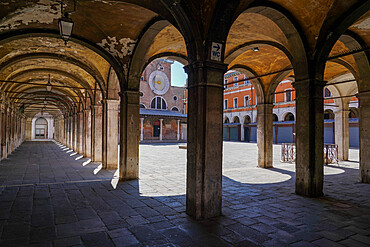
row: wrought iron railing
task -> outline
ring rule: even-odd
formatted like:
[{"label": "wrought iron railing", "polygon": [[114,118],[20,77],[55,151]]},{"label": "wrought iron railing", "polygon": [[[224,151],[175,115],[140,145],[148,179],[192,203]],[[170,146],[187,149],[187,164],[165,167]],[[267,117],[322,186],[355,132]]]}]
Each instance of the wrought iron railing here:
[{"label": "wrought iron railing", "polygon": [[296,147],[294,143],[282,143],[281,146],[281,162],[295,162],[296,158]]},{"label": "wrought iron railing", "polygon": [[[295,143],[282,143],[281,146],[281,162],[295,162],[296,158],[296,148]],[[338,145],[334,144],[324,144],[324,161],[325,165],[334,163],[338,164]]]}]

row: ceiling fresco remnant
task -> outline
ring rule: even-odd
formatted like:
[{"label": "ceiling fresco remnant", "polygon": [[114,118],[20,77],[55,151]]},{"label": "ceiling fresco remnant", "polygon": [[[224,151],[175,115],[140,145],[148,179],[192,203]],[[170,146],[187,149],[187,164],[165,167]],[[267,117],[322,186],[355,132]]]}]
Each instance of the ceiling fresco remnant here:
[{"label": "ceiling fresco remnant", "polygon": [[109,37],[108,35],[107,39],[103,39],[100,43],[96,43],[107,50],[114,56],[118,57],[122,59],[123,57],[132,55],[132,53],[134,49],[136,41],[129,38],[122,38],[118,40],[117,39],[116,37]]}]

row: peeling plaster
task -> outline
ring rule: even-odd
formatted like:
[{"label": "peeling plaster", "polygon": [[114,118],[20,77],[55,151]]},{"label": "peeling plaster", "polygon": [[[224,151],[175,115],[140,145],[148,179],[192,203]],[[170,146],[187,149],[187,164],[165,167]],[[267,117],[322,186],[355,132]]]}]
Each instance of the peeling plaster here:
[{"label": "peeling plaster", "polygon": [[40,0],[37,5],[20,9],[15,12],[12,17],[6,16],[0,21],[0,31],[15,29],[19,26],[24,25],[28,25],[32,23],[52,24],[54,20],[60,18],[60,6],[57,5],[55,6],[52,1],[46,0]]},{"label": "peeling plaster", "polygon": [[354,27],[358,28],[359,29],[364,29],[369,30],[370,28],[370,17],[366,19],[360,23],[353,26]]},{"label": "peeling plaster", "polygon": [[117,37],[109,37],[108,35],[108,39],[104,39],[100,42],[102,43],[97,43],[97,44],[105,49],[114,56],[118,57],[122,59],[125,56],[133,55],[132,54],[137,40],[133,40],[129,38],[123,38],[117,41]]}]

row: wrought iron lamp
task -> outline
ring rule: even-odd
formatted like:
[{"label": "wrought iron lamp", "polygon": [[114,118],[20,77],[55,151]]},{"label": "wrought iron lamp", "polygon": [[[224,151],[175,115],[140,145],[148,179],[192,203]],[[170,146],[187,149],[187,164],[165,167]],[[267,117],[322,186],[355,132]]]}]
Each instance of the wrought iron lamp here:
[{"label": "wrought iron lamp", "polygon": [[46,86],[46,90],[49,92],[51,92],[52,88],[52,86],[50,78],[50,74],[49,72],[48,82]]},{"label": "wrought iron lamp", "polygon": [[63,1],[64,0],[60,1],[61,5],[61,13],[62,17],[60,19],[59,17],[58,23],[60,34],[62,39],[65,43],[67,46],[67,43],[71,38],[72,33],[74,25],[74,23],[70,17],[69,18],[69,14],[75,12],[76,8],[76,0],[73,1],[73,10],[71,11],[66,11],[63,9],[64,5],[63,6]]}]

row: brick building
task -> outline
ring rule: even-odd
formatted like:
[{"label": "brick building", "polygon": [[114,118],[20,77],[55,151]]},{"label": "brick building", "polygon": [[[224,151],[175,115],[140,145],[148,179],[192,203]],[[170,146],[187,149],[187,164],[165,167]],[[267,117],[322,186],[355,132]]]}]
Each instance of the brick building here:
[{"label": "brick building", "polygon": [[187,123],[184,105],[185,87],[171,86],[171,66],[174,61],[162,59],[158,59],[150,63],[143,72],[140,82],[140,90],[141,94],[140,103],[140,141],[177,141],[186,140],[187,136]]},{"label": "brick building", "polygon": [[[224,124],[223,139],[235,141],[257,142],[257,96],[254,88],[251,82],[247,80],[246,74],[236,71],[230,71],[224,75],[225,88],[224,95]],[[295,121],[296,117],[295,104],[295,91],[292,85],[292,81],[288,79],[278,84],[273,99],[273,143],[290,143],[295,142]],[[335,144],[335,115],[334,113],[338,111],[338,107],[330,90],[325,87],[324,96],[324,142],[330,144]],[[358,122],[358,98],[352,97],[349,103],[349,147],[359,147]]]}]

